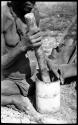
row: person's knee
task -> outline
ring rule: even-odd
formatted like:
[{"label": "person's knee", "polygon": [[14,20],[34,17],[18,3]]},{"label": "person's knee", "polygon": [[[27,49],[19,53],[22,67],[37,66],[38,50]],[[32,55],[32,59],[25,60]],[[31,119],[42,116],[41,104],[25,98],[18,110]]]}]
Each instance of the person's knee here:
[{"label": "person's knee", "polygon": [[15,83],[9,80],[3,80],[5,81],[1,81],[1,94],[4,95],[19,94],[20,94],[20,90],[19,89]]}]

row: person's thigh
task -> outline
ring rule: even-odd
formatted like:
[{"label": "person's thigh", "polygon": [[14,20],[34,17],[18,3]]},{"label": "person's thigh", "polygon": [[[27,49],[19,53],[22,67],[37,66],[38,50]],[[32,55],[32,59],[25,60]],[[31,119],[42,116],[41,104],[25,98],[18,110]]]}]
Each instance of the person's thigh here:
[{"label": "person's thigh", "polygon": [[20,94],[20,91],[18,87],[15,83],[14,81],[8,80],[4,80],[2,81],[1,82],[1,94],[4,95],[13,95]]}]

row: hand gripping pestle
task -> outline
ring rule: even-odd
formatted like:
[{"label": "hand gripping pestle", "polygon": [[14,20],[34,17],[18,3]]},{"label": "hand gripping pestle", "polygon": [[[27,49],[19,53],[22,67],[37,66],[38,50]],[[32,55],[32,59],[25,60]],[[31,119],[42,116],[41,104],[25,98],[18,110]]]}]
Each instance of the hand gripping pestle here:
[{"label": "hand gripping pestle", "polygon": [[[38,63],[41,75],[43,82],[48,83],[52,82],[50,80],[48,69],[47,66],[46,58],[45,60],[45,54],[44,54],[42,46],[39,47],[38,46],[35,50],[35,53]],[[35,17],[33,13],[29,13],[24,16],[25,18],[25,20],[27,24],[29,31],[31,31],[35,29],[36,28],[37,28]]]}]

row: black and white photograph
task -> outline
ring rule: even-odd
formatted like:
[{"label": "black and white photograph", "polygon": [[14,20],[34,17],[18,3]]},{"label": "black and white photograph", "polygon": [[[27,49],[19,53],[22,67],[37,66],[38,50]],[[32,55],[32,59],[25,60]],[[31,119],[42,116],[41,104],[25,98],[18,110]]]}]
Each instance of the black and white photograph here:
[{"label": "black and white photograph", "polygon": [[38,124],[77,124],[77,1],[48,1],[22,0],[20,1],[1,1],[1,123],[5,123]]}]

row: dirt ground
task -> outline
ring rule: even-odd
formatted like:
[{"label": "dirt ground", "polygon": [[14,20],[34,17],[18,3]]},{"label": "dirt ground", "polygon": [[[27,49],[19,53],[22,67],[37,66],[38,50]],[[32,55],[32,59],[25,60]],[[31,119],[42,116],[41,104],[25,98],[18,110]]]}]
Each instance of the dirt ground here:
[{"label": "dirt ground", "polygon": [[[64,123],[62,124],[67,123],[76,123],[77,121],[77,92],[76,92],[77,90],[75,88],[76,83],[74,82],[71,83],[66,85],[61,85],[61,100],[60,100],[61,102],[60,111],[51,115],[46,116],[48,117],[45,116],[42,121],[43,124],[50,123],[52,124],[53,123],[61,124]],[[23,113],[23,112],[21,113],[12,109],[12,108],[5,107],[1,107],[1,123],[38,123],[34,121],[33,121],[30,116]]]}]

